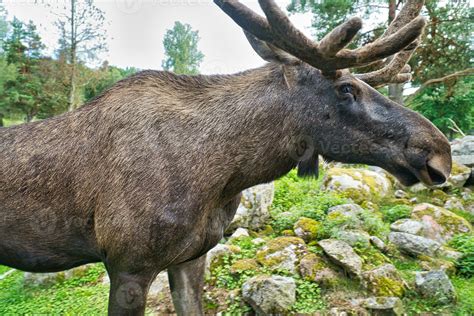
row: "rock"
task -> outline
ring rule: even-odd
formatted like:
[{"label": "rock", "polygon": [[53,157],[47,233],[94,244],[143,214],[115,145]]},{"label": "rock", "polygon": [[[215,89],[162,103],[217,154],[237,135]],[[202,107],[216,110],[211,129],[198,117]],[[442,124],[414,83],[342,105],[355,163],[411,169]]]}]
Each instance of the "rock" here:
[{"label": "rock", "polygon": [[206,264],[205,266],[206,274],[209,274],[213,266],[216,266],[220,264],[223,257],[229,255],[233,253],[231,246],[222,244],[217,244],[216,246],[207,252],[206,259]]},{"label": "rock", "polygon": [[323,181],[322,190],[331,191],[335,191],[348,198],[350,198],[357,203],[361,203],[366,200],[375,201],[391,192],[392,186],[390,179],[384,174],[365,169],[349,168],[343,168],[336,167],[328,169]]},{"label": "rock", "polygon": [[254,238],[256,239],[252,239],[252,243],[255,245],[260,245],[265,243],[265,240],[262,238]]},{"label": "rock", "polygon": [[401,300],[397,297],[371,297],[364,300],[360,305],[370,311],[370,315],[379,316],[384,316],[393,315],[395,316],[404,315],[404,308]]},{"label": "rock", "polygon": [[167,271],[164,271],[160,272],[152,283],[149,290],[148,295],[152,297],[156,297],[162,295],[168,294],[169,292],[169,284]]},{"label": "rock", "polygon": [[471,175],[471,168],[453,161],[452,167],[451,174],[447,181],[447,184],[443,185],[445,186],[450,186],[460,188],[464,186],[464,185]]},{"label": "rock", "polygon": [[417,235],[421,233],[423,229],[423,225],[421,222],[411,219],[400,219],[391,224],[390,227],[391,230],[397,232],[401,232],[410,234]]},{"label": "rock", "polygon": [[459,259],[463,256],[463,253],[462,253],[451,248],[446,246],[442,246],[438,251],[439,255],[442,257],[455,261]]},{"label": "rock", "polygon": [[252,187],[243,191],[242,194],[241,202],[231,223],[226,230],[226,233],[230,234],[239,227],[246,228],[252,230],[256,230],[264,228],[270,218],[269,208],[273,201],[274,185],[273,183],[262,184]]},{"label": "rock", "polygon": [[307,250],[304,242],[301,238],[295,237],[285,237],[278,237],[267,242],[267,244],[257,251],[256,257],[258,262],[264,266],[274,270],[286,270],[292,273],[295,273],[297,269],[297,264],[300,256]]},{"label": "rock", "polygon": [[338,240],[334,239],[328,239],[317,242],[322,248],[325,253],[330,259],[350,273],[357,276],[361,275],[362,269],[362,260],[354,251],[350,245],[343,241]]},{"label": "rock", "polygon": [[472,226],[467,220],[443,208],[427,203],[423,203],[415,206],[412,212],[412,218],[420,220],[423,224],[423,236],[436,240],[440,242],[445,242],[451,239],[455,234],[464,233],[468,233],[472,231]]},{"label": "rock", "polygon": [[322,258],[312,252],[302,258],[300,262],[299,269],[300,275],[305,279],[309,280],[314,281],[323,287],[329,288],[334,286],[338,283],[339,277],[338,273],[331,269]]},{"label": "rock", "polygon": [[456,301],[456,295],[455,290],[449,278],[444,271],[438,270],[433,271],[423,272],[417,272],[415,276],[415,283],[416,289],[423,297],[436,300],[440,304],[447,304]]},{"label": "rock", "polygon": [[384,264],[374,269],[367,271],[362,274],[363,285],[372,293],[377,296],[391,296],[402,297],[405,291],[405,287],[404,282],[396,268],[391,264]]},{"label": "rock", "polygon": [[353,247],[356,246],[368,247],[370,244],[370,236],[367,232],[360,230],[344,230],[336,233],[337,234],[333,237],[336,239],[341,240]]},{"label": "rock", "polygon": [[407,197],[407,193],[405,191],[398,189],[400,190],[396,190],[394,193],[394,196],[399,199],[405,198]]},{"label": "rock", "polygon": [[51,273],[38,273],[24,272],[24,283],[27,285],[31,285],[35,286],[42,285],[46,286],[47,285],[51,285],[55,283],[62,282],[68,279],[75,277],[79,277],[85,275],[85,274],[93,264],[87,264],[81,266],[64,271]]},{"label": "rock", "polygon": [[240,273],[245,271],[249,271],[253,270],[254,271],[259,269],[259,267],[258,262],[254,259],[242,259],[235,261],[232,265],[230,269],[231,273],[236,274],[236,273]]},{"label": "rock", "polygon": [[340,205],[334,206],[328,209],[328,215],[336,213],[344,216],[351,217],[356,217],[363,211],[362,207],[356,204],[342,204]]},{"label": "rock", "polygon": [[258,314],[262,315],[279,314],[284,314],[288,313],[291,307],[296,302],[296,284],[293,278],[289,277],[275,276],[268,276],[260,275],[249,279],[242,285],[242,297],[254,310]]},{"label": "rock", "polygon": [[409,188],[409,191],[413,193],[419,193],[424,191],[428,191],[429,189],[425,185],[421,183],[417,183]]},{"label": "rock", "polygon": [[398,232],[391,232],[389,235],[390,242],[397,246],[397,248],[406,253],[413,256],[422,255],[435,256],[436,252],[441,246],[441,244],[433,240],[418,236],[406,233]]},{"label": "rock", "polygon": [[474,167],[474,135],[469,135],[462,138],[456,139],[451,142],[452,159],[456,162],[470,167]]},{"label": "rock", "polygon": [[312,240],[316,239],[318,233],[321,227],[321,223],[313,219],[304,217],[301,217],[294,225],[294,231],[295,235],[301,238],[305,241],[308,242]]},{"label": "rock", "polygon": [[465,209],[461,201],[458,199],[454,197],[451,197],[445,202],[444,207],[444,208],[451,211],[452,210],[458,210],[465,211]]},{"label": "rock", "polygon": [[385,252],[387,251],[387,248],[384,242],[379,238],[375,236],[371,236],[370,238],[370,242],[375,248],[384,253]]},{"label": "rock", "polygon": [[232,241],[240,238],[241,237],[248,237],[250,236],[248,230],[244,228],[238,227],[235,231],[229,238],[228,242],[232,242]]},{"label": "rock", "polygon": [[454,275],[456,271],[456,267],[454,263],[451,261],[439,258],[434,258],[426,256],[418,256],[419,261],[420,259],[419,264],[422,269],[426,271],[437,270],[441,270],[445,271],[448,275]]}]

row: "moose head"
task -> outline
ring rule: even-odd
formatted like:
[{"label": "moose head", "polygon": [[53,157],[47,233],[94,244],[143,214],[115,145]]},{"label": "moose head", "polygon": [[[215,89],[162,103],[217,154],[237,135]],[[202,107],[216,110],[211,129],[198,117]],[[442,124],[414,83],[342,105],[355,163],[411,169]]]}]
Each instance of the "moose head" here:
[{"label": "moose head", "polygon": [[[252,47],[266,61],[281,66],[285,83],[282,87],[290,97],[287,106],[293,108],[296,115],[301,137],[295,140],[296,145],[312,151],[309,155],[302,154],[298,166],[300,175],[317,175],[318,154],[328,159],[348,163],[363,163],[380,166],[396,176],[403,185],[411,185],[420,181],[428,185],[444,183],[451,171],[451,156],[449,143],[445,136],[425,118],[385,97],[373,88],[391,83],[402,83],[411,79],[410,68],[407,63],[416,48],[425,24],[424,18],[418,16],[423,4],[421,0],[409,0],[384,34],[374,42],[353,50],[345,48],[362,27],[361,19],[354,17],[334,29],[317,43],[309,39],[295,27],[273,0],[258,0],[266,18],[260,16],[236,0],[215,0],[216,4],[242,28]],[[351,75],[349,68],[368,66],[378,69],[371,72]]]}]

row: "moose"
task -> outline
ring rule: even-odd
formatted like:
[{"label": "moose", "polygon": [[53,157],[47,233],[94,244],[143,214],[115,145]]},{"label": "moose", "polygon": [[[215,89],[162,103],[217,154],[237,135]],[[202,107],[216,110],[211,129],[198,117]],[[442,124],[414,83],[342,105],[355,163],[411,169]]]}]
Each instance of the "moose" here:
[{"label": "moose", "polygon": [[[381,166],[407,186],[420,182],[430,185],[444,183],[451,171],[450,145],[441,132],[422,116],[386,98],[373,87],[410,80],[410,69],[406,64],[418,43],[426,22],[419,15],[424,1],[408,0],[382,36],[373,42],[356,49],[345,48],[363,26],[361,20],[354,17],[334,29],[318,42],[312,41],[292,25],[285,13],[271,0],[258,0],[265,16],[255,13],[236,0],[215,0],[216,4],[241,27],[255,51],[268,63],[262,67],[231,75],[188,76],[159,71],[142,71],[119,82],[79,109],[46,120],[0,129],[0,264],[26,271],[51,272],[64,270],[88,263],[103,262],[111,281],[108,308],[109,315],[140,315],[144,313],[148,288],[158,273],[167,268],[174,304],[179,315],[202,315],[201,299],[206,252],[220,241],[239,204],[241,191],[256,184],[270,182],[297,167],[300,176],[318,176],[318,157],[348,163],[361,163]],[[373,70],[360,74],[351,74],[348,68],[366,67]]]}]

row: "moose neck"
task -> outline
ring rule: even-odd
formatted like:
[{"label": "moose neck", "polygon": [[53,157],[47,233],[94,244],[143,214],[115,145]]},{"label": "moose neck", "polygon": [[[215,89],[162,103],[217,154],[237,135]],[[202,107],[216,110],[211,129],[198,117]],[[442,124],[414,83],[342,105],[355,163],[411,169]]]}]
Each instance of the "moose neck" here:
[{"label": "moose neck", "polygon": [[218,122],[214,130],[214,137],[213,146],[223,149],[212,154],[226,158],[220,162],[226,170],[218,171],[229,175],[223,194],[230,196],[234,195],[246,188],[257,184],[271,181],[283,175],[296,166],[297,160],[291,157],[289,147],[290,141],[299,133],[297,121],[293,116],[288,100],[291,97],[282,72],[281,66],[269,64],[263,67],[225,78],[212,92],[215,101],[214,119]]}]

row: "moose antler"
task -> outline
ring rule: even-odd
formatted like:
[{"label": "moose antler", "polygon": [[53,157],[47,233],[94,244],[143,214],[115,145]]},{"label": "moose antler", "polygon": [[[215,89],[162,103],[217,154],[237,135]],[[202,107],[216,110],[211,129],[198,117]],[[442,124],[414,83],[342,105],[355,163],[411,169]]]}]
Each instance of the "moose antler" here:
[{"label": "moose antler", "polygon": [[[357,74],[356,77],[373,86],[379,86],[390,83],[401,83],[411,80],[411,73],[410,75],[411,68],[407,63],[413,54],[418,45],[418,41],[414,41],[411,45],[407,46],[404,50],[395,55],[391,60],[387,60],[384,67],[378,70],[362,74]],[[382,38],[391,35],[418,16],[424,4],[424,0],[407,0],[407,2],[396,17],[389,26],[386,31],[382,36]]]},{"label": "moose antler", "polygon": [[[420,36],[426,22],[422,17],[412,18],[409,22],[400,18],[390,25],[389,30],[379,39],[362,47],[352,50],[345,48],[363,26],[360,18],[354,17],[334,29],[318,43],[309,39],[293,25],[283,11],[277,6],[273,0],[258,0],[266,18],[260,16],[236,0],[215,0],[213,1],[243,29],[257,38],[282,50],[322,71],[325,75],[332,75],[339,69],[364,66],[373,62],[390,56],[406,48],[413,49],[411,44]],[[392,62],[398,64],[408,52],[402,51]],[[365,76],[371,81],[373,74],[369,73],[360,76]],[[404,17],[408,14],[399,15]]]}]

